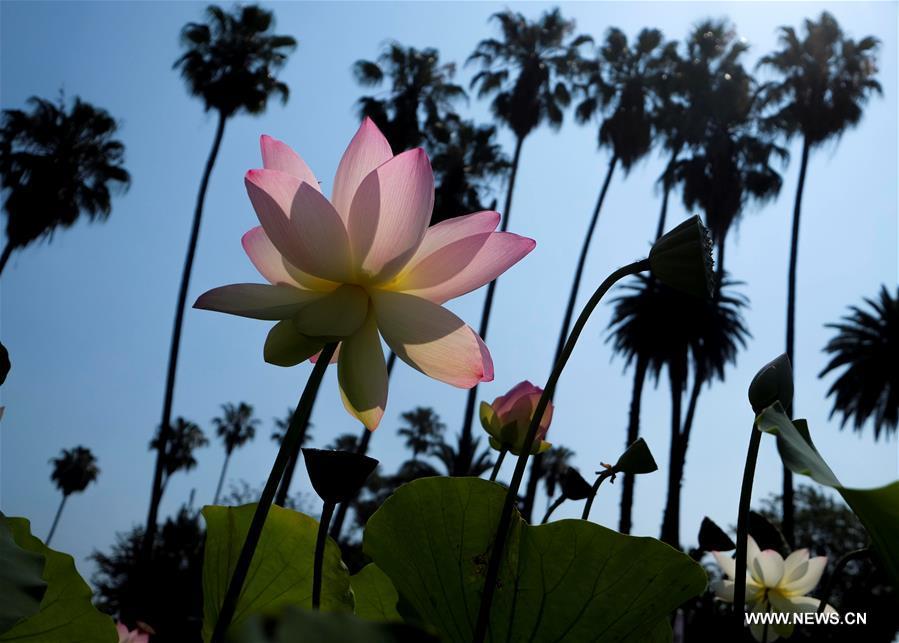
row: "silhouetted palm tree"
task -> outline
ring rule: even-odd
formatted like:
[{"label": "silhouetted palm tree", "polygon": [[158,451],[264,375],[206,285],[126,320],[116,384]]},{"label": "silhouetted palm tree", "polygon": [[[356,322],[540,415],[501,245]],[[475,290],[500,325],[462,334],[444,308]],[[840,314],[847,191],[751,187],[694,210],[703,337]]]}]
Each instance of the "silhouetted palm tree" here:
[{"label": "silhouetted palm tree", "polygon": [[417,460],[419,455],[429,453],[434,445],[438,443],[441,439],[446,427],[432,408],[418,407],[410,411],[402,413],[401,417],[406,424],[398,429],[397,433],[405,439],[406,447],[412,451],[412,461]]},{"label": "silhouetted palm tree", "polygon": [[734,120],[734,113],[744,114],[747,97],[746,90],[746,75],[741,60],[748,48],[745,38],[737,39],[734,30],[725,20],[705,20],[695,26],[685,41],[682,54],[672,43],[666,46],[659,61],[653,91],[656,102],[653,116],[653,128],[657,142],[670,158],[659,180],[662,191],[662,201],[656,236],[660,237],[665,230],[669,193],[675,185],[674,169],[683,151],[704,141],[708,127],[708,118],[715,117],[720,122],[726,123]]},{"label": "silhouetted palm tree", "polygon": [[672,432],[668,472],[668,491],[662,527],[662,540],[679,548],[680,503],[681,489],[689,440],[702,387],[716,378],[722,382],[725,377],[725,369],[728,364],[735,364],[738,351],[745,347],[749,334],[741,312],[749,303],[742,294],[730,291],[737,283],[724,278],[715,296],[709,299],[702,299],[672,291],[668,294],[673,300],[666,319],[667,335],[674,343],[682,342],[687,351],[692,369],[692,385],[685,417],[680,417],[682,394],[686,388],[687,378],[679,379],[684,372],[683,349],[674,345],[666,352],[670,361],[668,366],[672,391],[672,406],[677,412],[672,411]]},{"label": "silhouetted palm tree", "polygon": [[843,369],[827,393],[835,399],[830,417],[838,412],[842,413],[841,428],[851,419],[855,431],[861,431],[867,420],[872,420],[875,440],[879,440],[882,432],[888,437],[895,434],[899,423],[899,315],[899,291],[893,297],[884,284],[877,299],[865,298],[867,309],[852,305],[850,314],[843,317],[841,323],[829,324],[838,333],[823,349],[833,357],[818,377]]},{"label": "silhouetted palm tree", "polygon": [[432,445],[431,454],[438,459],[444,467],[447,475],[454,476],[460,476],[479,477],[493,467],[492,450],[486,446],[481,450],[481,438],[476,438],[466,445],[462,443],[461,435],[458,435],[456,446],[441,440]]},{"label": "silhouetted palm tree", "polygon": [[[608,33],[596,60],[585,65],[585,71],[576,86],[583,96],[574,113],[579,122],[591,122],[599,115],[598,146],[610,150],[610,159],[588,227],[583,239],[553,359],[553,364],[559,359],[569,332],[589,249],[612,177],[619,162],[625,174],[651,150],[653,137],[654,89],[667,65],[667,50],[673,48],[674,44],[664,45],[661,31],[646,28],[640,32],[633,44],[629,44],[626,34],[613,27]],[[530,519],[539,481],[543,472],[546,455],[538,454],[532,459],[523,512],[526,519]]]},{"label": "silhouetted palm tree", "polygon": [[[872,93],[881,93],[881,86],[873,77],[876,72],[875,52],[879,44],[878,39],[869,36],[857,41],[844,36],[835,18],[825,11],[817,21],[805,20],[805,35],[801,40],[792,27],[780,27],[781,49],[762,58],[758,65],[773,72],[779,78],[762,86],[761,95],[770,112],[764,124],[789,140],[796,135],[802,138],[802,152],[793,214],[788,275],[786,337],[786,354],[796,372],[794,348],[797,259],[801,204],[810,152],[814,148],[841,135],[861,120],[864,105]],[[792,473],[784,467],[784,511],[783,532],[789,544],[793,545],[793,496]]]},{"label": "silhouetted palm tree", "polygon": [[57,527],[62,512],[68,497],[73,493],[78,493],[84,491],[88,485],[96,480],[100,472],[96,459],[90,450],[81,446],[70,449],[63,449],[60,457],[49,460],[53,465],[51,479],[63,495],[46,540],[45,544],[49,545]]},{"label": "silhouetted palm tree", "polygon": [[[582,46],[592,42],[592,38],[585,35],[572,36],[575,29],[575,21],[565,20],[557,8],[543,14],[533,22],[520,13],[507,10],[491,16],[500,24],[501,39],[489,38],[481,41],[467,62],[478,62],[482,68],[472,79],[471,87],[477,87],[479,98],[494,96],[490,107],[496,119],[512,131],[515,142],[500,230],[507,231],[510,219],[512,198],[524,140],[541,124],[546,123],[557,130],[563,122],[563,111],[571,102],[570,84],[583,71],[585,63],[581,53]],[[472,425],[477,394],[477,386],[468,391],[460,438],[468,451],[472,438]],[[488,284],[479,329],[480,336],[486,340],[496,283],[495,279]]]},{"label": "silhouetted palm tree", "polygon": [[[275,427],[272,431],[270,438],[276,444],[280,446],[285,436],[295,409],[289,408],[283,418],[274,418]],[[310,421],[307,425],[299,441],[300,447],[304,446],[312,440],[313,436],[309,430],[313,426]]]},{"label": "silhouetted palm tree", "polygon": [[544,471],[543,478],[548,504],[556,494],[556,489],[566,471],[570,466],[570,460],[574,457],[575,452],[563,446],[554,446],[547,452],[544,461]]},{"label": "silhouetted palm tree", "polygon": [[253,417],[253,407],[242,402],[236,406],[230,403],[222,405],[223,415],[212,420],[216,428],[216,433],[222,440],[226,455],[216,490],[213,504],[217,504],[225,477],[226,471],[233,451],[254,438],[256,429],[260,421]]},{"label": "silhouetted palm tree", "polygon": [[495,127],[475,124],[471,121],[461,119],[456,114],[448,114],[444,122],[447,134],[446,141],[436,141],[430,144],[430,157],[435,176],[435,203],[431,221],[432,225],[453,217],[486,209],[495,209],[496,199],[492,196],[497,183],[505,178],[510,168],[509,160],[495,141]]},{"label": "silhouetted palm tree", "polygon": [[342,451],[355,452],[359,442],[359,440],[357,436],[351,433],[343,433],[335,438],[335,439],[325,447],[329,449]]},{"label": "silhouetted palm tree", "polygon": [[276,78],[276,73],[286,62],[288,53],[297,45],[292,37],[271,33],[274,25],[273,13],[256,5],[238,6],[231,13],[211,4],[206,11],[207,22],[189,23],[182,29],[182,43],[186,51],[173,65],[181,72],[191,94],[202,99],[206,110],[217,112],[218,124],[213,143],[200,184],[177,302],[167,373],[156,467],[144,542],[151,543],[155,534],[164,465],[165,448],[171,417],[176,371],[186,299],[199,233],[204,201],[212,169],[222,141],[226,120],[242,111],[251,114],[264,113],[270,96],[277,95],[286,103],[289,93],[287,85]]},{"label": "silhouetted palm tree", "polygon": [[[181,417],[177,417],[170,432],[165,461],[165,473],[162,486],[163,492],[171,476],[178,471],[189,471],[197,466],[197,462],[194,456],[194,450],[208,445],[208,440],[200,427],[196,424]],[[156,437],[150,442],[149,449],[158,449],[158,431]]]},{"label": "silhouetted palm tree", "polygon": [[389,86],[388,92],[384,97],[366,96],[359,99],[359,117],[370,117],[384,134],[396,154],[408,149],[448,139],[445,120],[459,100],[467,97],[462,87],[451,82],[456,70],[453,63],[440,63],[438,51],[433,48],[419,49],[404,46],[395,41],[386,45],[376,61],[358,60],[352,69],[357,80],[362,85],[378,87],[387,82]]},{"label": "silhouetted palm tree", "polygon": [[31,111],[4,110],[0,138],[0,172],[7,216],[6,233],[7,239],[0,260],[1,273],[14,249],[21,248],[40,238],[51,239],[56,229],[70,227],[84,214],[92,221],[106,219],[111,211],[111,195],[116,190],[126,191],[130,183],[130,175],[124,168],[124,145],[115,137],[119,126],[107,112],[76,97],[71,107],[67,110],[63,97],[56,103],[33,96],[29,101]]}]

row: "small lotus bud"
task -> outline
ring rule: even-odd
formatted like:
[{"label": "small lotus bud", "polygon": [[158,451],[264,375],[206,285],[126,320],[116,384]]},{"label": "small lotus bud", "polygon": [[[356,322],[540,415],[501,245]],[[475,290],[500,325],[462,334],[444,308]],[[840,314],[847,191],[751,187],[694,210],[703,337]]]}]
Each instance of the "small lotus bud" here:
[{"label": "small lotus bud", "polygon": [[729,551],[735,549],[736,545],[733,541],[717,524],[707,517],[704,517],[702,521],[698,536],[699,549],[703,551]]},{"label": "small lotus bud", "polygon": [[369,476],[379,464],[377,460],[355,452],[302,448],[308,474],[314,489],[323,501],[337,503],[351,500],[361,488]]},{"label": "small lotus bud", "polygon": [[592,495],[592,487],[574,467],[568,467],[564,473],[560,481],[562,493],[567,499],[574,500],[582,500]]},{"label": "small lotus bud", "polygon": [[751,382],[749,388],[748,395],[753,411],[758,414],[776,402],[780,402],[784,409],[789,409],[792,403],[793,395],[793,381],[791,364],[786,354],[782,354],[761,368]]},{"label": "small lotus bud", "polygon": [[[496,398],[492,404],[481,402],[480,411],[480,418],[482,425],[489,435],[490,446],[498,451],[507,450],[516,455],[520,455],[527,432],[543,390],[527,381],[524,381],[515,386],[505,395]],[[554,407],[549,401],[541,420],[530,451],[531,455],[547,451],[552,445],[543,440],[551,422]]]},{"label": "small lotus bud", "polygon": [[626,450],[620,457],[618,461],[611,469],[616,473],[620,473],[641,474],[654,472],[658,469],[657,465],[650,451],[648,446],[641,437],[630,446]]},{"label": "small lotus bud", "polygon": [[711,237],[698,216],[693,216],[658,239],[650,250],[649,259],[651,272],[659,281],[676,290],[700,297],[709,297],[714,291],[715,278],[713,266]]}]

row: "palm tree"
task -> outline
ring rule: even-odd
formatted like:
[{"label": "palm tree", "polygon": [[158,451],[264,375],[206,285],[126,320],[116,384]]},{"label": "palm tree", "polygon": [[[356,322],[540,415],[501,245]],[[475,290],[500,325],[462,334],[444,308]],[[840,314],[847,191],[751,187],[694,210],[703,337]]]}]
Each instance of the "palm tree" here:
[{"label": "palm tree", "polygon": [[385,97],[365,96],[359,99],[359,115],[372,119],[389,141],[395,155],[405,150],[448,138],[445,121],[459,100],[467,97],[462,87],[451,82],[456,70],[453,63],[440,64],[438,51],[433,48],[419,49],[403,46],[395,41],[386,45],[376,61],[358,60],[352,69],[360,85],[378,87],[388,80],[391,88]]},{"label": "palm tree", "polygon": [[435,201],[431,221],[432,225],[455,216],[487,209],[495,209],[497,200],[491,196],[497,183],[506,177],[510,168],[509,160],[495,141],[496,127],[477,124],[453,114],[448,114],[444,121],[446,140],[433,142],[429,145],[431,162],[435,176]]},{"label": "palm tree", "polygon": [[357,436],[351,433],[343,433],[336,437],[332,442],[328,444],[326,448],[334,450],[351,452],[355,452],[359,444],[359,440]]},{"label": "palm tree", "polygon": [[[842,135],[845,131],[860,122],[865,104],[872,93],[881,93],[881,85],[873,78],[876,71],[876,51],[880,41],[871,35],[858,41],[845,37],[834,17],[824,11],[817,21],[805,20],[805,35],[801,40],[792,27],[780,27],[781,49],[761,58],[759,65],[772,71],[778,78],[761,86],[761,96],[769,111],[765,122],[766,126],[789,140],[796,136],[802,137],[802,152],[793,214],[788,279],[786,335],[786,352],[795,372],[796,366],[794,351],[796,283],[801,204],[809,158],[811,150]],[[789,544],[793,545],[793,496],[792,473],[784,466],[783,502],[784,506],[783,532]]]},{"label": "palm tree", "polygon": [[[162,486],[163,492],[171,476],[178,471],[189,471],[197,466],[197,462],[194,456],[195,449],[207,446],[209,442],[201,428],[196,424],[181,417],[177,417],[170,431],[170,437],[167,447],[165,473]],[[156,437],[150,442],[149,449],[158,449],[159,431]]]},{"label": "palm tree", "polygon": [[[667,317],[668,336],[674,345],[667,352],[669,361],[668,366],[672,389],[672,406],[677,412],[672,411],[672,431],[667,498],[662,527],[662,540],[679,548],[680,503],[681,489],[689,440],[702,387],[716,378],[723,382],[725,378],[725,369],[728,364],[735,364],[738,351],[745,347],[749,334],[741,312],[749,303],[742,294],[729,291],[739,283],[723,278],[715,296],[710,299],[701,299],[673,291],[668,292],[672,300]],[[684,367],[684,347],[689,355],[692,372],[692,385],[685,417],[680,418],[681,398],[687,382]]]},{"label": "palm tree", "polygon": [[46,540],[45,544],[49,545],[57,527],[62,511],[69,496],[73,493],[83,492],[90,483],[95,482],[100,472],[95,457],[89,449],[80,446],[74,448],[62,450],[61,456],[50,460],[53,465],[51,479],[62,494],[62,498]]},{"label": "palm tree", "polygon": [[432,408],[424,407],[418,407],[410,411],[405,412],[400,415],[406,424],[398,429],[397,433],[405,439],[406,445],[412,452],[412,460],[416,461],[421,454],[429,453],[435,444],[440,441],[446,427]]},{"label": "palm tree", "polygon": [[[471,88],[477,87],[479,99],[493,95],[491,106],[494,117],[512,131],[515,141],[500,230],[508,230],[515,183],[524,141],[543,122],[558,130],[562,123],[564,110],[571,102],[570,84],[584,70],[585,62],[581,54],[582,47],[593,40],[587,35],[573,36],[576,22],[564,19],[557,8],[543,14],[533,23],[520,13],[507,10],[491,16],[500,24],[501,39],[489,38],[481,41],[467,62],[478,62],[482,68],[472,79]],[[477,394],[477,386],[468,391],[461,435],[464,445],[470,445],[472,440],[472,425]],[[479,329],[480,336],[486,340],[496,283],[495,279],[488,284]]]},{"label": "palm tree", "polygon": [[884,284],[877,299],[865,298],[866,310],[854,305],[840,323],[829,324],[837,333],[824,349],[832,358],[818,377],[843,369],[827,393],[835,399],[830,416],[842,413],[841,428],[851,419],[855,431],[861,431],[867,420],[873,420],[874,440],[879,440],[882,432],[888,437],[895,434],[899,423],[899,370],[895,367],[899,360],[899,291],[893,297]]},{"label": "palm tree", "polygon": [[216,428],[216,433],[222,440],[226,455],[216,490],[213,504],[217,504],[225,477],[226,471],[233,451],[254,438],[256,429],[260,421],[253,417],[253,407],[242,402],[236,406],[230,403],[222,405],[223,415],[212,420]]},{"label": "palm tree", "polygon": [[[274,418],[275,427],[270,436],[271,440],[276,444],[280,446],[287,432],[289,425],[295,410],[289,407],[284,417],[280,418]],[[313,436],[309,429],[313,426],[310,421],[307,425],[299,441],[300,447],[304,446],[312,440]]]},{"label": "palm tree", "polygon": [[203,100],[206,111],[216,111],[218,118],[216,133],[200,184],[176,308],[168,365],[156,464],[145,536],[145,547],[148,551],[155,535],[166,449],[169,433],[178,356],[187,294],[199,233],[204,201],[210,177],[223,137],[226,121],[242,111],[255,115],[263,113],[271,96],[278,95],[285,104],[289,94],[287,85],[276,78],[276,73],[286,62],[288,53],[297,45],[292,37],[272,33],[274,22],[273,13],[256,5],[238,6],[231,13],[211,4],[206,11],[207,22],[188,23],[182,30],[182,43],[186,51],[173,65],[181,72],[191,94]]},{"label": "palm tree", "polygon": [[35,96],[29,99],[30,111],[4,110],[0,135],[0,186],[6,194],[4,207],[7,213],[6,244],[0,257],[0,274],[15,249],[24,247],[40,238],[51,239],[56,229],[71,227],[84,213],[90,221],[105,220],[111,212],[111,196],[115,190],[126,191],[130,184],[130,175],[124,168],[124,145],[115,137],[119,125],[107,112],[76,97],[68,110],[62,97],[55,103]]},{"label": "palm tree", "polygon": [[556,489],[565,473],[570,466],[570,462],[576,453],[564,446],[558,446],[554,446],[545,454],[543,479],[548,504],[555,495]]},{"label": "palm tree", "polygon": [[[604,200],[615,170],[619,163],[627,176],[632,167],[650,151],[652,145],[654,102],[654,89],[663,71],[667,69],[668,52],[675,44],[664,45],[661,31],[646,28],[640,32],[633,44],[629,44],[627,37],[620,29],[612,28],[608,32],[596,60],[589,63],[576,86],[583,97],[575,111],[576,118],[580,123],[590,122],[601,115],[601,122],[598,132],[598,147],[610,149],[610,158],[607,169],[581,248],[557,343],[553,364],[559,359],[568,335],[589,250]],[[545,455],[539,454],[532,459],[523,512],[526,519],[530,519],[538,484],[543,472]]]}]

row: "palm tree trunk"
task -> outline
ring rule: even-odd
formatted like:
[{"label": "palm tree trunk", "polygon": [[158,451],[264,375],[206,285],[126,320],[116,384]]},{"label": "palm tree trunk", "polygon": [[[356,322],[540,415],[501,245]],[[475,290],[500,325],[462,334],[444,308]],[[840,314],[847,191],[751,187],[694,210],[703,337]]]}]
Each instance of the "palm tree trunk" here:
[{"label": "palm tree trunk", "polygon": [[221,492],[225,478],[226,472],[230,459],[232,452],[230,451],[226,451],[226,457],[223,463],[223,466],[221,471],[214,498],[213,505],[217,505],[218,504]]},{"label": "palm tree trunk", "polygon": [[664,233],[666,222],[669,197],[672,185],[671,174],[680,151],[679,145],[673,153],[665,170],[663,177],[663,194],[662,205],[655,238],[659,239]]},{"label": "palm tree trunk", "polygon": [[[648,367],[648,362],[644,356],[638,356],[635,371],[629,415],[629,419],[625,449],[634,443],[639,437],[640,416],[642,394]],[[623,478],[619,527],[619,531],[624,534],[630,534],[632,526],[632,510],[634,497],[635,477],[633,473],[626,473]]]},{"label": "palm tree trunk", "polygon": [[[332,539],[338,542],[348,509],[353,504],[361,491],[360,488],[351,500],[342,503],[338,506],[336,514],[329,533]],[[373,432],[363,427],[361,436],[359,440],[355,451],[357,454],[366,455],[371,438]],[[387,361],[387,370],[388,382],[397,358],[396,353],[391,351]]]},{"label": "palm tree trunk", "polygon": [[681,408],[683,388],[683,378],[678,374],[670,374],[672,408],[671,413],[671,439],[669,461],[668,490],[661,531],[660,539],[675,548],[680,550],[679,537],[680,482],[682,477],[683,469],[681,430]]},{"label": "palm tree trunk", "polygon": [[49,532],[44,544],[48,547],[56,530],[59,520],[68,497],[68,494],[63,494],[62,499],[59,505]]},{"label": "palm tree trunk", "polygon": [[[557,362],[561,354],[568,336],[579,289],[589,249],[607,191],[619,158],[613,155],[610,161],[582,246],[563,320],[554,357],[553,364]],[[530,473],[522,513],[525,519],[530,521],[539,481],[542,476],[543,454],[537,454],[532,458]]]},{"label": "palm tree trunk", "polygon": [[[510,175],[500,229],[503,233],[508,229],[514,189],[520,160],[520,156],[524,138],[522,137],[516,139]],[[472,425],[477,395],[477,386],[470,388],[467,396],[460,442],[460,451],[469,450],[472,442]],[[493,280],[488,284],[479,330],[480,337],[486,341],[488,327],[497,280]]]},{"label": "palm tree trunk", "polygon": [[158,510],[162,494],[162,480],[165,462],[167,445],[171,430],[171,417],[177,365],[185,307],[192,268],[196,251],[204,203],[210,177],[222,142],[227,117],[219,111],[219,119],[212,148],[208,157],[198,193],[191,232],[179,291],[170,350],[161,422],[157,447],[157,454],[151,498],[143,544],[144,555],[149,553],[157,527]]},{"label": "palm tree trunk", "polygon": [[[804,137],[803,142],[800,171],[794,207],[788,277],[787,313],[786,332],[786,353],[795,374],[796,370],[794,354],[795,314],[797,266],[801,204],[810,150],[810,145],[808,139]],[[793,546],[794,542],[794,500],[792,471],[783,466],[783,492],[782,496],[783,512],[782,531],[788,545]],[[792,416],[792,407],[785,410]]]},{"label": "palm tree trunk", "polygon": [[726,230],[718,244],[717,251],[717,262],[716,271],[715,288],[716,292],[720,291],[721,284],[724,277],[724,263],[726,243]]},{"label": "palm tree trunk", "polygon": [[0,257],[0,274],[2,274],[3,270],[9,259],[14,249],[13,244],[8,240]]}]

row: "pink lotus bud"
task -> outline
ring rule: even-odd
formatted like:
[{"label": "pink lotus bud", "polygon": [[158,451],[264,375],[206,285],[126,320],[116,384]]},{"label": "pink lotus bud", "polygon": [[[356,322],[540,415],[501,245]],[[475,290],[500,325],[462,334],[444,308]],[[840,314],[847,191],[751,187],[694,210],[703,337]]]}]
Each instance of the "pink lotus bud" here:
[{"label": "pink lotus bud", "polygon": [[[496,450],[508,450],[518,456],[523,449],[528,429],[543,390],[528,381],[523,381],[514,387],[505,395],[497,397],[492,404],[481,402],[480,409],[481,423],[490,436],[489,443]],[[551,444],[543,440],[551,422],[553,411],[553,403],[549,402],[543,414],[533,443],[530,450],[531,454],[542,453],[550,448]]]}]

